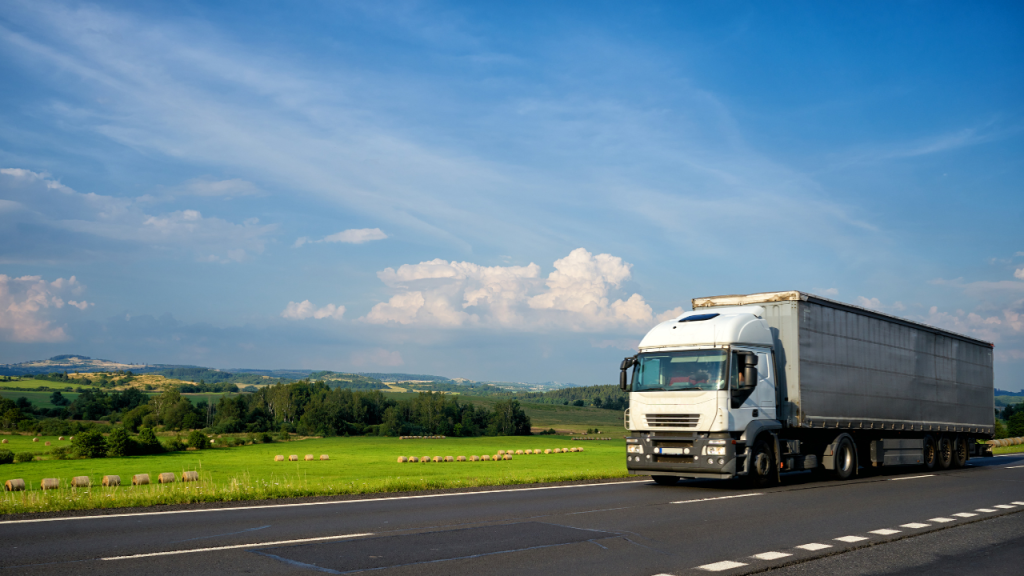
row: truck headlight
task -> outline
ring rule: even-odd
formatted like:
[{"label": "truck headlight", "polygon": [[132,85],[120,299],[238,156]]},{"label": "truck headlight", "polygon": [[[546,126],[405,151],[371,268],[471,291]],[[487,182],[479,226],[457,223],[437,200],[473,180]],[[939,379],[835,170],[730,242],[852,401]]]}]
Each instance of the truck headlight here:
[{"label": "truck headlight", "polygon": [[632,453],[643,454],[643,446],[639,444],[632,444],[627,446],[627,453]]},{"label": "truck headlight", "polygon": [[718,447],[714,446],[708,446],[706,449],[706,455],[725,455],[725,447],[723,446]]}]

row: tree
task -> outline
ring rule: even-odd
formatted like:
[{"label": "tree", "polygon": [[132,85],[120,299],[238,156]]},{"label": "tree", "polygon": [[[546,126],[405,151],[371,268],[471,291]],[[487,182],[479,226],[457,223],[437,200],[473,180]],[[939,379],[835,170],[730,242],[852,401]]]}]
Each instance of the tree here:
[{"label": "tree", "polygon": [[56,406],[65,406],[70,404],[70,400],[64,397],[60,391],[54,391],[50,397],[50,403]]},{"label": "tree", "polygon": [[104,438],[100,432],[96,430],[85,430],[75,436],[72,442],[72,449],[78,456],[89,458],[98,458],[102,457],[106,454],[108,447]]},{"label": "tree", "polygon": [[507,436],[516,435],[530,435],[531,422],[529,418],[522,409],[520,403],[516,400],[509,399],[497,402],[494,406],[494,412],[492,419],[491,429],[497,435],[503,435]]},{"label": "tree", "polygon": [[144,454],[153,454],[163,452],[163,448],[156,436],[152,428],[146,427],[140,428],[140,433],[136,441],[139,447],[140,452]]},{"label": "tree", "polygon": [[187,444],[190,446],[200,450],[210,448],[210,443],[209,438],[199,430],[194,430],[188,435]]},{"label": "tree", "polygon": [[1009,437],[1017,437],[1024,436],[1024,411],[1017,411],[1008,421],[1007,431]]},{"label": "tree", "polygon": [[122,457],[129,454],[131,445],[131,439],[124,427],[115,427],[106,440],[108,449],[107,454],[113,457]]}]

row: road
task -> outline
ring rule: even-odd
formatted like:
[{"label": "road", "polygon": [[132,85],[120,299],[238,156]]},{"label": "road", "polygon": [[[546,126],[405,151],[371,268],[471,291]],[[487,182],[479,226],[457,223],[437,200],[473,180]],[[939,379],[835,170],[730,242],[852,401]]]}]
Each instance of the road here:
[{"label": "road", "polygon": [[969,468],[927,474],[919,470],[867,471],[847,483],[816,479],[805,473],[788,475],[781,486],[757,491],[732,482],[689,481],[670,488],[641,480],[292,504],[271,503],[217,509],[152,511],[100,516],[90,512],[71,518],[43,518],[0,521],[0,572],[23,574],[251,574],[370,573],[384,575],[483,575],[530,574],[643,576],[721,573],[844,574],[965,573],[1020,574],[1024,557],[1024,454],[971,460]]}]

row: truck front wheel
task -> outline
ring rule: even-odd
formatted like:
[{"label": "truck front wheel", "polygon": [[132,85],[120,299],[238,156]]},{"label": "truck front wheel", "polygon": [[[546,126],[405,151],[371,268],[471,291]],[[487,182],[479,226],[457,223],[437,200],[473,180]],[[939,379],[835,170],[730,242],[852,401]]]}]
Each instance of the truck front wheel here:
[{"label": "truck front wheel", "polygon": [[652,478],[657,484],[667,486],[672,486],[678,483],[679,478],[675,476],[654,475]]},{"label": "truck front wheel", "polygon": [[944,470],[952,467],[953,463],[953,448],[951,439],[947,436],[941,436],[937,444],[938,467]]},{"label": "truck front wheel", "polygon": [[833,472],[836,479],[841,480],[846,480],[853,476],[857,468],[856,452],[853,443],[847,438],[842,438],[836,447],[834,454],[834,467]]},{"label": "truck front wheel", "polygon": [[750,477],[755,488],[761,488],[773,485],[777,477],[775,458],[773,449],[766,441],[760,440],[755,444],[754,449],[750,457],[751,461]]}]

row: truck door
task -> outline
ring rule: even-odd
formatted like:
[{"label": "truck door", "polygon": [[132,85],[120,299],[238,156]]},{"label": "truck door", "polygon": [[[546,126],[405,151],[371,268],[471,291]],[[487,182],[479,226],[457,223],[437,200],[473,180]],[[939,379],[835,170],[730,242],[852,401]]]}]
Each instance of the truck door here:
[{"label": "truck door", "polygon": [[755,351],[758,358],[758,385],[754,393],[758,405],[761,418],[765,418],[776,419],[776,388],[774,380],[774,367],[771,363],[773,359],[771,353],[767,351]]}]

